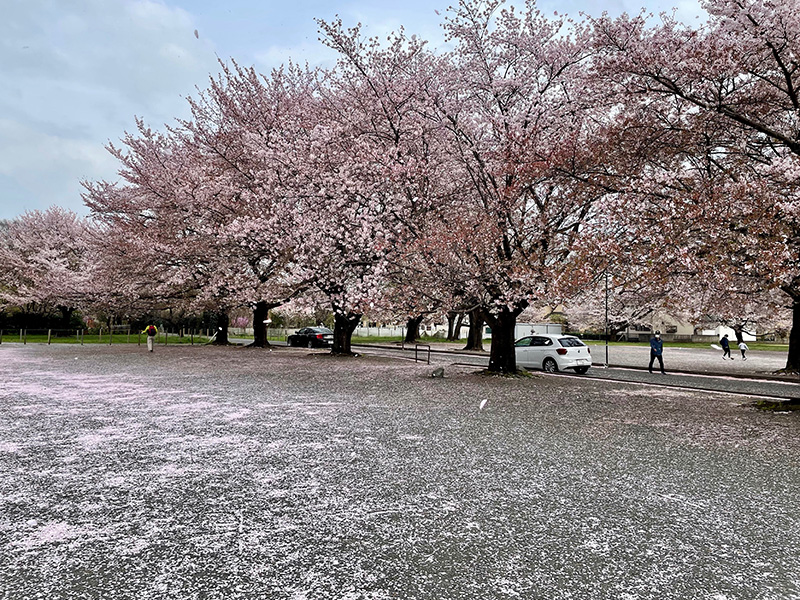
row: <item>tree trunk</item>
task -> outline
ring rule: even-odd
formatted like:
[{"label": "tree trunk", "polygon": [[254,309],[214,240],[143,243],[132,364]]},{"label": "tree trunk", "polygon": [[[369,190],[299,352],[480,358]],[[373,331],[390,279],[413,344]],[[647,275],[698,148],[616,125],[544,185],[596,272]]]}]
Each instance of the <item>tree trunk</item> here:
[{"label": "tree trunk", "polygon": [[789,339],[789,346],[786,367],[786,371],[800,372],[800,295],[792,295],[792,326]]},{"label": "tree trunk", "polygon": [[215,314],[215,320],[217,329],[216,332],[216,337],[214,338],[213,345],[229,345],[228,331],[229,325],[229,315],[225,312],[220,312]]},{"label": "tree trunk", "polygon": [[464,313],[459,313],[457,318],[453,335],[453,341],[457,341],[461,339],[461,329],[464,317]]},{"label": "tree trunk", "polygon": [[71,307],[59,306],[58,309],[61,313],[60,328],[63,329],[69,329],[71,320],[73,314],[75,309]]},{"label": "tree trunk", "polygon": [[447,314],[448,328],[447,341],[456,341],[460,340],[460,332],[464,316],[463,312],[451,311]]},{"label": "tree trunk", "polygon": [[463,350],[483,351],[483,328],[485,323],[481,309],[474,309],[470,311],[470,321],[467,344]]},{"label": "tree trunk", "polygon": [[743,326],[740,324],[733,324],[732,328],[735,334],[736,342],[738,344],[743,342]]},{"label": "tree trunk", "polygon": [[517,372],[515,349],[515,328],[517,315],[525,308],[523,307],[511,311],[507,308],[503,308],[498,314],[494,315],[488,312],[484,312],[484,318],[492,330],[492,338],[488,371],[496,373],[512,374]]},{"label": "tree trunk", "polygon": [[267,325],[263,322],[268,319],[269,311],[277,305],[267,303],[263,301],[260,301],[255,304],[253,311],[253,322],[254,342],[248,346],[263,348],[270,346],[267,336]]},{"label": "tree trunk", "polygon": [[354,313],[342,314],[335,312],[334,317],[334,324],[333,345],[331,353],[335,355],[353,355],[351,348],[351,337],[361,320],[362,315]]},{"label": "tree trunk", "polygon": [[416,317],[409,317],[407,321],[406,328],[406,332],[404,342],[407,343],[415,343],[419,338],[419,327],[423,319],[423,315],[420,315]]},{"label": "tree trunk", "polygon": [[455,321],[458,314],[454,310],[447,313],[448,330],[447,337],[447,341],[453,341],[457,338],[454,337]]}]

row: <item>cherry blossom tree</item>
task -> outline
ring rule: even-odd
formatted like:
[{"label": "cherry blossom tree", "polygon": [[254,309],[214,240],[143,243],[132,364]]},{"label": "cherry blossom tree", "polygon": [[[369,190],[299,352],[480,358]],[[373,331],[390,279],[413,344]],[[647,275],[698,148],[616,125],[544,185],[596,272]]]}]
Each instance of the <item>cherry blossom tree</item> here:
[{"label": "cherry blossom tree", "polygon": [[547,19],[529,2],[521,13],[512,8],[501,9],[500,2],[461,2],[453,9],[444,26],[452,46],[439,88],[431,92],[432,113],[445,126],[447,159],[461,188],[454,210],[439,215],[442,231],[448,232],[437,243],[437,260],[451,272],[461,272],[460,288],[493,330],[489,371],[508,373],[515,372],[514,334],[516,318],[531,302],[542,303],[559,294],[552,284],[570,259],[579,236],[581,224],[592,214],[592,204],[606,192],[590,182],[599,157],[599,116],[585,71],[590,55],[583,27],[562,17]]},{"label": "cherry blossom tree", "polygon": [[[216,222],[197,218],[202,205],[197,199],[201,176],[191,154],[178,136],[153,131],[140,122],[138,135],[129,134],[123,139],[127,152],[111,145],[110,150],[122,163],[121,175],[126,183],[86,182],[84,200],[105,233],[101,236],[100,270],[108,304],[133,313],[160,310],[177,305],[207,308],[223,314],[238,304],[238,298],[231,298],[232,285],[226,285],[224,256],[216,245]],[[223,328],[221,338],[226,340],[227,330]]]},{"label": "cherry blossom tree", "polygon": [[[612,85],[626,93],[626,103],[647,98],[654,106],[669,106],[671,114],[680,114],[689,129],[709,133],[709,150],[700,153],[729,175],[724,186],[715,178],[705,180],[715,183],[696,195],[689,209],[700,219],[690,223],[706,223],[706,235],[698,236],[684,260],[692,253],[697,261],[716,266],[717,273],[729,279],[719,287],[739,289],[743,281],[765,288],[779,287],[789,299],[794,316],[786,369],[800,370],[800,229],[798,225],[798,175],[800,171],[800,140],[797,54],[800,41],[800,27],[795,2],[779,3],[768,0],[708,0],[701,3],[710,16],[707,23],[697,28],[687,27],[666,14],[658,24],[651,26],[646,15],[613,19],[606,17],[595,20],[595,46],[604,53],[602,74],[607,85]],[[671,215],[687,222],[687,214],[679,209]]]},{"label": "cherry blossom tree", "polygon": [[[280,178],[291,169],[284,160],[283,148],[291,144],[305,92],[297,87],[309,79],[300,70],[276,71],[271,78],[261,78],[253,70],[236,67],[224,70],[197,99],[191,100],[192,118],[160,134],[139,123],[138,133],[125,136],[122,148],[109,147],[123,166],[121,173],[128,185],[88,184],[87,205],[118,234],[138,245],[140,255],[153,257],[144,264],[158,267],[160,286],[152,285],[153,277],[146,287],[161,298],[185,298],[194,309],[215,311],[223,326],[216,340],[222,344],[227,340],[225,315],[233,308],[249,304],[254,310],[255,346],[267,345],[264,324],[268,311],[297,294],[304,285],[291,277],[288,268],[295,242],[291,235],[293,211],[281,193]],[[123,245],[109,247],[109,256],[115,256]]]},{"label": "cherry blossom tree", "polygon": [[426,216],[442,198],[443,166],[436,153],[436,124],[425,117],[426,89],[434,78],[436,61],[417,37],[408,38],[402,30],[390,36],[385,48],[374,38],[364,39],[359,26],[346,30],[339,19],[329,23],[319,21],[324,43],[340,53],[340,59],[319,89],[318,124],[306,154],[306,190],[297,190],[303,201],[313,207],[311,214],[328,217],[324,231],[313,221],[294,258],[306,266],[316,288],[329,298],[336,320],[333,353],[349,353],[349,336],[365,311],[385,310],[390,303],[396,311],[418,324],[422,314],[431,312],[430,299],[421,294],[408,293],[415,275],[406,250],[410,242],[425,236]]},{"label": "cherry blossom tree", "polygon": [[57,309],[61,314],[62,327],[67,329],[72,314],[76,309],[85,306],[94,284],[94,257],[91,240],[92,232],[88,222],[71,211],[53,206],[44,211],[28,211],[0,230],[0,279],[3,283],[0,289],[0,299],[9,304],[21,307],[32,306],[44,310]]}]

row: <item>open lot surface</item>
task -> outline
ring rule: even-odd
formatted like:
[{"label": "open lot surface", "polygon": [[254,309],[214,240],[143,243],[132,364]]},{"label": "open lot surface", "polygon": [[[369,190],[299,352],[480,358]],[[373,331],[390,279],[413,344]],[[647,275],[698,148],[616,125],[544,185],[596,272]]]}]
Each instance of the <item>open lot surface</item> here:
[{"label": "open lot surface", "polygon": [[192,347],[159,347],[153,355],[135,347],[4,346],[0,346],[0,598],[227,599],[541,598],[546,599],[650,598],[767,599],[800,598],[800,414],[761,414],[733,397],[576,378],[486,378],[466,368],[448,367],[446,379],[430,379],[431,367],[376,357],[341,359],[305,350]]}]

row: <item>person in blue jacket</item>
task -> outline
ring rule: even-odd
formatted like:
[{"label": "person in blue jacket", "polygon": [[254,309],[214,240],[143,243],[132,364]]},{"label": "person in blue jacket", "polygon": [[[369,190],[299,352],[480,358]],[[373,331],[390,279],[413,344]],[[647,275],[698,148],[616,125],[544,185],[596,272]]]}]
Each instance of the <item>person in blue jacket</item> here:
[{"label": "person in blue jacket", "polygon": [[663,351],[663,340],[662,342],[660,331],[656,331],[654,336],[650,341],[650,346],[651,350],[650,354],[649,371],[651,374],[653,371],[653,363],[657,358],[660,366],[661,373],[665,374],[663,359],[662,355]]},{"label": "person in blue jacket", "polygon": [[723,350],[723,360],[727,359],[734,360],[730,353],[730,346],[728,336],[726,333],[720,340],[720,344]]}]

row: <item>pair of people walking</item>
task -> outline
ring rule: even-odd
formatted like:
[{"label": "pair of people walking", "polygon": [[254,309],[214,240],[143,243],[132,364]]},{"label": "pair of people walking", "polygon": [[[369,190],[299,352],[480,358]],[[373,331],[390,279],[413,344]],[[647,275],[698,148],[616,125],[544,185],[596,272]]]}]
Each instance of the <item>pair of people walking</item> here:
[{"label": "pair of people walking", "polygon": [[[720,345],[723,350],[723,360],[728,360],[726,359],[734,360],[730,352],[730,344],[727,333],[720,339]],[[738,343],[738,347],[741,352],[741,356],[742,360],[747,360],[746,353],[749,348],[745,342],[742,341]]]},{"label": "pair of people walking", "polygon": [[[650,341],[650,360],[648,368],[649,372],[653,374],[653,365],[657,359],[662,374],[665,374],[663,359],[663,341],[661,337],[660,331],[656,331],[653,338]],[[730,344],[727,333],[720,340],[720,345],[723,350],[723,360],[734,360],[730,353]],[[745,342],[743,341],[738,343],[738,347],[741,352],[742,360],[747,360],[746,353],[749,348]]]}]

